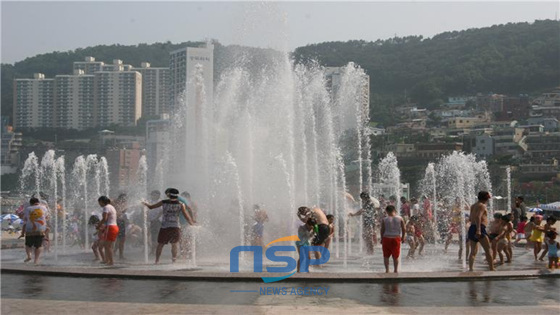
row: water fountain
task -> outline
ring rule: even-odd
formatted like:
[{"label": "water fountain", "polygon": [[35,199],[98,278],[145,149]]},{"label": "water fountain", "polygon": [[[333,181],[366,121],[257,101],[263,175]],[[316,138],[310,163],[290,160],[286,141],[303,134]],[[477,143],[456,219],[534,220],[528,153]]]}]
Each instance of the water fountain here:
[{"label": "water fountain", "polygon": [[[148,168],[145,154],[140,159],[138,164],[138,168],[136,173],[136,177],[138,184],[136,192],[136,199],[140,200],[144,199],[147,193],[148,181],[147,172]],[[144,258],[144,262],[148,264],[148,257],[149,251],[148,242],[148,227],[147,208],[141,207],[142,220],[143,240]]]},{"label": "water fountain", "polygon": [[73,205],[75,209],[83,208],[83,228],[85,232],[85,248],[88,249],[90,248],[88,220],[92,213],[100,215],[97,203],[97,198],[102,195],[110,195],[109,177],[107,163],[104,157],[99,158],[94,154],[85,156],[79,156],[75,159],[72,171],[73,195]]},{"label": "water fountain", "polygon": [[506,168],[506,177],[507,193],[506,197],[507,203],[506,213],[512,211],[512,207],[511,200],[512,202],[511,183],[511,168],[512,167],[508,166]]},{"label": "water fountain", "polygon": [[[224,216],[215,217],[205,212],[201,212],[199,222],[212,222],[222,227],[224,235],[240,235],[236,242],[231,242],[231,238],[223,244],[224,248],[243,244],[245,236],[244,229],[252,222],[242,222],[249,216],[242,210],[253,204],[262,204],[267,211],[271,222],[264,232],[276,235],[296,235],[297,222],[294,214],[299,205],[318,206],[324,202],[329,213],[333,213],[337,219],[336,239],[333,243],[334,255],[339,255],[338,233],[348,230],[342,225],[346,218],[344,194],[346,190],[346,181],[340,141],[348,129],[361,136],[360,142],[365,149],[370,147],[364,129],[368,120],[367,109],[362,99],[366,78],[362,69],[352,64],[342,68],[340,85],[330,88],[325,76],[325,69],[314,63],[308,66],[294,65],[287,54],[271,53],[266,67],[257,71],[244,64],[236,64],[223,72],[217,85],[213,104],[208,103],[201,80],[190,81],[196,94],[194,105],[186,102],[174,120],[183,119],[172,133],[174,138],[180,133],[187,148],[202,145],[200,150],[190,150],[186,156],[185,167],[178,169],[176,176],[168,181],[178,183],[180,190],[188,190],[201,207],[213,209],[228,209],[234,199],[238,200],[239,223],[234,225]],[[370,165],[359,171],[359,187],[370,188]],[[216,182],[229,181],[233,186],[216,191]],[[359,166],[364,160],[369,165],[370,156],[361,150]],[[177,156],[177,152],[169,152],[170,156]],[[231,171],[234,164],[236,171]]]},{"label": "water fountain", "polygon": [[401,186],[400,175],[400,171],[398,167],[398,162],[396,156],[390,151],[379,163],[378,167],[379,179],[379,184],[380,190],[377,195],[386,194],[390,197],[396,198],[395,205],[396,209],[400,209]]},{"label": "water fountain", "polygon": [[[455,202],[459,202],[459,208],[462,209],[461,214],[461,231],[463,243],[463,248],[466,248],[466,228],[465,215],[470,205],[477,201],[476,193],[481,190],[492,191],[492,189],[486,162],[482,161],[477,162],[475,156],[471,154],[466,154],[458,152],[453,153],[442,157],[438,162],[435,168],[437,175],[437,190],[444,199],[446,199],[446,204],[451,205],[455,204]],[[463,269],[466,269],[466,261],[464,256],[462,262]],[[492,214],[491,211],[492,207],[489,204],[489,218]],[[467,253],[463,250],[463,254]]]},{"label": "water fountain", "polygon": [[[59,248],[59,227],[60,219],[62,219],[62,237],[63,241],[62,246],[64,251],[66,246],[64,239],[66,235],[66,217],[58,218],[59,195],[62,203],[63,210],[66,202],[66,174],[64,162],[64,155],[56,158],[54,150],[47,150],[40,161],[37,157],[34,152],[31,152],[25,162],[20,179],[20,191],[23,193],[31,191],[37,196],[46,202],[51,211],[52,224],[54,240],[54,254],[55,260],[58,260]],[[59,189],[59,181],[61,184],[61,189]]]}]

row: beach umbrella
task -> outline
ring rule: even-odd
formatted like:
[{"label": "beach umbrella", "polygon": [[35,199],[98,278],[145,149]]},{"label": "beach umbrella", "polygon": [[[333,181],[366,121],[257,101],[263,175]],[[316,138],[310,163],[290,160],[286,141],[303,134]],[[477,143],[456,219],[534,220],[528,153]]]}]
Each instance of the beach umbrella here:
[{"label": "beach umbrella", "polygon": [[531,208],[527,211],[530,212],[540,212],[544,211],[540,208],[536,207],[532,208]]},{"label": "beach umbrella", "polygon": [[546,204],[542,204],[541,206],[543,210],[560,211],[560,202],[552,202],[554,203]]},{"label": "beach umbrella", "polygon": [[5,220],[10,220],[10,218],[13,222],[14,221],[20,218],[17,215],[13,214],[7,214],[1,217],[2,221]]}]

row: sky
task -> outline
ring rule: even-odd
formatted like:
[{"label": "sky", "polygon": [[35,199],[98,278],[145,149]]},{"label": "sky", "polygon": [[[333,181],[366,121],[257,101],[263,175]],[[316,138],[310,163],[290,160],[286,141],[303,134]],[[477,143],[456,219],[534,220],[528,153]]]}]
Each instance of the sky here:
[{"label": "sky", "polygon": [[212,38],[225,45],[234,44],[278,49],[290,51],[300,46],[328,41],[364,40],[371,41],[399,36],[419,35],[429,37],[445,31],[461,30],[514,22],[531,22],[544,19],[555,19],[559,13],[558,1],[545,2],[541,1],[526,2],[512,1],[488,2],[462,2],[452,1],[418,2],[226,2],[168,2],[156,1],[132,2],[70,1],[64,2],[13,2],[1,0],[1,63],[13,63],[38,54],[56,51],[64,51],[102,44],[114,44],[131,45],[140,43],[197,41]]}]

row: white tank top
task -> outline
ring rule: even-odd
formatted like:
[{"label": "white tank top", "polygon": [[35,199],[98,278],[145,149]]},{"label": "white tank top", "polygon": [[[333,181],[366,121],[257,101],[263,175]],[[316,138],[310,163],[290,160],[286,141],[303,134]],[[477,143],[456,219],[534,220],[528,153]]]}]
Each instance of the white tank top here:
[{"label": "white tank top", "polygon": [[109,204],[103,207],[103,213],[107,213],[107,219],[106,224],[107,226],[112,225],[117,225],[116,220],[116,211],[114,207],[111,205]]},{"label": "white tank top", "polygon": [[402,218],[399,216],[388,216],[383,219],[384,221],[385,228],[384,235],[381,236],[383,237],[397,237],[402,235],[401,226]]}]

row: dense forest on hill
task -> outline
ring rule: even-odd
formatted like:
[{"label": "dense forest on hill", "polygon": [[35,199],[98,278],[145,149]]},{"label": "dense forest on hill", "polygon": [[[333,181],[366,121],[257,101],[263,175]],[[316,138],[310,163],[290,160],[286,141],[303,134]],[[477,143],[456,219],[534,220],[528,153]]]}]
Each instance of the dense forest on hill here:
[{"label": "dense forest on hill", "polygon": [[370,42],[359,40],[343,42],[326,42],[297,48],[294,53],[296,61],[318,60],[322,65],[340,66],[352,61],[362,66],[370,76],[372,110],[379,116],[379,111],[387,111],[391,102],[396,103],[407,101],[418,103],[422,106],[435,107],[448,97],[490,92],[513,95],[524,94],[536,94],[560,86],[560,21],[545,20],[532,23],[512,23],[483,28],[441,33],[431,38],[424,38],[420,36],[398,37]]},{"label": "dense forest on hill", "polygon": [[[431,38],[419,36],[398,37],[370,42],[359,40],[315,44],[297,48],[292,55],[297,62],[316,60],[326,66],[342,66],[352,61],[363,67],[370,77],[372,119],[389,125],[393,119],[391,107],[407,101],[416,102],[423,106],[436,107],[448,97],[478,93],[535,94],[560,86],[560,21],[545,20],[532,23],[513,23],[483,28],[441,33]],[[187,42],[176,44],[168,43],[142,44],[129,46],[119,45],[103,45],[62,52],[54,52],[35,56],[13,64],[1,64],[2,115],[12,116],[13,78],[30,78],[36,72],[43,72],[48,78],[58,74],[68,74],[72,72],[72,62],[82,60],[87,56],[94,56],[97,60],[109,63],[114,59],[122,59],[124,63],[139,66],[141,62],[148,61],[154,66],[167,66],[170,51],[187,46],[199,46],[200,42]],[[245,61],[258,67],[258,59],[267,57],[269,50],[236,46],[224,46],[215,42],[215,79],[219,78],[220,72],[241,54],[249,54]]]}]

